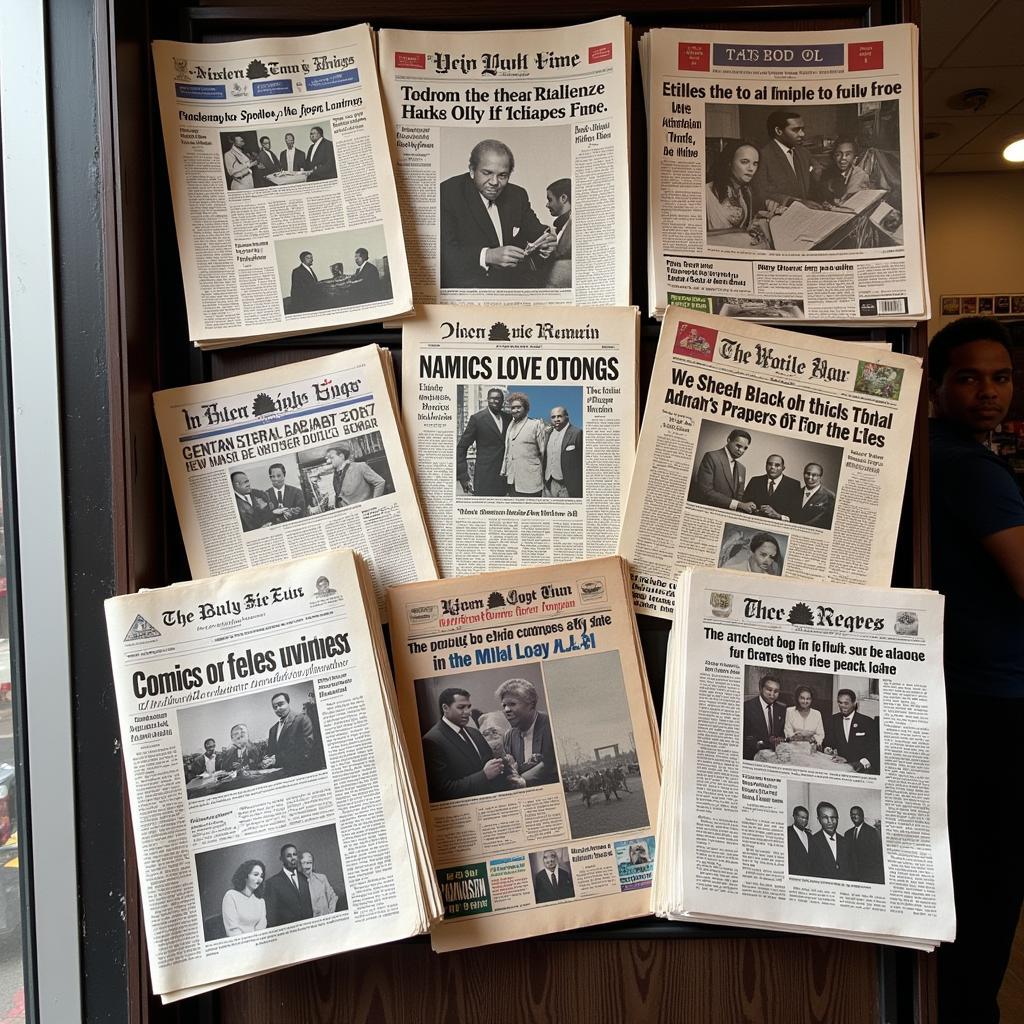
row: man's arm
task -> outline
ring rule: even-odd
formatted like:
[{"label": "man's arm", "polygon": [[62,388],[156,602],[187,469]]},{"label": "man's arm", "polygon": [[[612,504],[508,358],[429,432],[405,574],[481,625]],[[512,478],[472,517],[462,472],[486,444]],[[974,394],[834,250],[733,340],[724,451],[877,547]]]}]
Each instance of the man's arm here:
[{"label": "man's arm", "polygon": [[981,545],[996,563],[1019,598],[1024,599],[1024,526],[1016,526],[989,535],[981,539]]},{"label": "man's arm", "polygon": [[432,740],[428,742],[425,737],[424,744],[425,764],[431,798],[435,801],[454,799],[481,794],[488,791],[492,779],[501,773],[501,762],[497,760],[487,762],[487,766],[496,763],[497,767],[492,776],[487,776],[485,768],[462,777],[452,778],[452,766],[437,743]]},{"label": "man's arm", "polygon": [[706,452],[702,458],[697,475],[697,486],[698,500],[711,506],[728,509],[737,507],[731,492],[727,493],[716,489],[715,484],[715,461],[713,452]]},{"label": "man's arm", "polygon": [[475,416],[470,416],[463,432],[457,444],[456,453],[456,474],[458,482],[471,494],[467,457],[469,448],[477,441],[477,421]]},{"label": "man's arm", "polygon": [[361,463],[364,479],[373,489],[372,497],[375,498],[380,496],[384,491],[386,484],[386,480],[372,469],[367,463]]}]

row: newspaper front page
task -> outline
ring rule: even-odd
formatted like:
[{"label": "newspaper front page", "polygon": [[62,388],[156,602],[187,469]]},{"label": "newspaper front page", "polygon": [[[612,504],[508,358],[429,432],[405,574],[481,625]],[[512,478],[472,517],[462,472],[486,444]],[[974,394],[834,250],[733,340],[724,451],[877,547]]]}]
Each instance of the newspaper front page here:
[{"label": "newspaper front page", "polygon": [[713,566],[778,576],[870,585],[889,584],[921,377],[921,360],[859,343],[843,343],[670,307],[663,322],[618,550],[634,569],[634,599],[637,612],[671,619],[675,581],[684,566]]},{"label": "newspaper front page", "polygon": [[404,314],[411,308],[411,292],[388,134],[385,125],[370,28],[362,25],[320,35],[211,44],[157,41],[152,46],[185,293],[190,336],[199,347],[210,348],[375,321]]},{"label": "newspaper front page", "polygon": [[852,323],[916,321],[930,316],[922,227],[918,124],[918,31],[912,24],[835,32],[717,32],[698,29],[655,29],[640,41],[648,119],[650,310],[659,317],[667,306],[677,305],[715,314],[757,320],[791,319]]},{"label": "newspaper front page", "polygon": [[656,813],[660,780],[657,728],[628,596],[627,568],[620,558],[611,558],[401,587],[388,592],[400,714],[426,814],[432,857],[445,906],[445,919],[431,933],[435,950],[448,951],[647,914],[655,854]]},{"label": "newspaper front page", "polygon": [[407,937],[425,930],[438,910],[414,796],[390,697],[393,685],[370,587],[353,552],[341,551],[106,601],[106,613],[154,991],[169,1001],[246,976],[350,949]]},{"label": "newspaper front page", "polygon": [[938,593],[797,582],[716,570],[689,570],[679,579],[679,611],[672,634],[673,659],[663,718],[665,767],[659,856],[654,908],[661,915],[729,924],[816,933],[930,949],[954,938],[955,922],[946,819],[946,722],[942,658],[943,599]]},{"label": "newspaper front page", "polygon": [[385,350],[373,345],[238,377],[154,393],[154,403],[179,520],[192,575],[199,578],[347,546],[359,552],[369,563],[381,607],[384,587],[437,576],[399,425],[391,358]]},{"label": "newspaper front page", "polygon": [[403,413],[419,486],[442,575],[451,576],[604,556],[615,552],[633,462],[637,423],[636,373],[639,312],[633,307],[619,308],[480,306],[426,306],[403,324]]},{"label": "newspaper front page", "polygon": [[382,30],[378,39],[384,101],[396,143],[396,168],[415,302],[616,305],[629,304],[630,251],[628,102],[631,49],[629,26],[622,17],[565,28],[529,31],[441,32]]}]

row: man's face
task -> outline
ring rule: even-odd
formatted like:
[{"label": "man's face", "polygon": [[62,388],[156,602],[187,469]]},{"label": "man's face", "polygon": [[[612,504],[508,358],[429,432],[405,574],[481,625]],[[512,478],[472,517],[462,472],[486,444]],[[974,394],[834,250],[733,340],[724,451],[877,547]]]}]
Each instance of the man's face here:
[{"label": "man's face", "polygon": [[317,128],[312,128],[309,135],[311,143],[315,144],[318,141],[322,138],[322,131]]},{"label": "man's face", "polygon": [[245,473],[238,473],[232,477],[232,485],[237,493],[244,495],[249,494],[251,487],[250,481]]},{"label": "man's face", "polygon": [[354,254],[354,260],[357,267],[361,266],[366,260],[366,256],[360,251],[356,251]]},{"label": "man's face", "polygon": [[489,409],[496,414],[500,412],[504,403],[504,394],[500,391],[489,391],[487,397],[487,404]]},{"label": "man's face", "polygon": [[805,810],[798,810],[793,812],[793,821],[796,826],[801,829],[806,829],[808,824],[809,818],[808,812]]},{"label": "man's face", "polygon": [[534,705],[530,703],[523,697],[510,692],[502,699],[501,706],[506,718],[512,727],[528,728],[534,717]]},{"label": "man's face", "polygon": [[842,143],[833,151],[833,159],[838,169],[845,174],[848,169],[853,165],[855,153],[853,145],[849,143]]},{"label": "man's face", "polygon": [[554,217],[560,216],[568,211],[570,204],[566,196],[556,196],[549,188],[546,192],[546,200],[545,205],[549,213]]},{"label": "man's face", "polygon": [[276,490],[283,487],[285,479],[285,472],[279,467],[275,467],[269,471],[269,478],[272,485]]},{"label": "man's face", "polygon": [[527,410],[523,403],[517,400],[510,403],[510,411],[514,420],[519,421],[526,417]]},{"label": "man's face", "polygon": [[298,864],[298,852],[295,846],[288,846],[282,851],[281,858],[282,863],[289,871],[294,871]]},{"label": "man's face", "polygon": [[295,140],[293,134],[289,133],[285,135],[285,139],[286,147],[290,149],[294,147]]},{"label": "man's face", "polygon": [[765,703],[769,705],[773,704],[777,699],[781,691],[780,683],[773,679],[769,679],[762,682],[760,688],[760,694]]},{"label": "man's face", "polygon": [[781,135],[781,141],[788,147],[802,146],[805,135],[805,129],[802,117],[798,117],[788,119],[786,125],[782,130]]},{"label": "man's face", "polygon": [[301,870],[306,877],[309,878],[313,869],[313,856],[307,852],[302,854],[299,862]]},{"label": "man's face", "polygon": [[850,810],[850,817],[854,827],[860,826],[864,820],[864,814],[862,809],[858,807],[852,807]]},{"label": "man's face", "polygon": [[322,579],[317,582],[316,586],[319,593],[325,593],[330,587],[329,580]]},{"label": "man's face", "polygon": [[568,417],[564,409],[556,408],[551,411],[550,418],[551,424],[556,431],[561,431],[568,421]]},{"label": "man's face", "polygon": [[211,756],[215,750],[216,744],[213,739],[207,739],[204,744],[204,748],[207,756]]},{"label": "man's face", "polygon": [[264,150],[270,151],[271,147],[271,143],[269,137],[263,137],[261,140],[261,145]]},{"label": "man's face", "polygon": [[275,714],[278,718],[282,718],[286,717],[290,709],[290,705],[286,698],[282,695],[277,695],[272,701],[272,708]]},{"label": "man's face", "polygon": [[464,728],[469,724],[471,717],[472,702],[468,696],[460,695],[455,695],[454,700],[443,709],[444,717],[455,726]]},{"label": "man's face", "polygon": [[949,364],[938,387],[933,386],[931,396],[938,415],[970,431],[975,437],[982,439],[1006,417],[1013,394],[1013,368],[1009,352],[1000,343],[990,340],[977,340],[951,350]]},{"label": "man's face", "polygon": [[767,476],[773,480],[778,478],[784,473],[785,464],[782,458],[778,456],[770,456],[766,461],[765,467]]},{"label": "man's face", "polygon": [[550,871],[554,871],[557,865],[557,855],[552,851],[546,851],[543,855],[543,863],[546,870]]},{"label": "man's face", "polygon": [[726,446],[729,453],[735,461],[740,459],[748,448],[749,442],[746,437],[739,435],[735,435],[729,439]]},{"label": "man's face", "polygon": [[300,256],[300,260],[305,266],[310,267],[312,266],[314,258],[312,254],[307,252]]},{"label": "man's face", "polygon": [[470,174],[474,184],[482,196],[492,202],[496,200],[508,183],[511,174],[509,157],[486,149],[482,154],[479,163],[476,168],[470,168]]},{"label": "man's face", "polygon": [[821,477],[821,469],[816,465],[812,464],[805,467],[803,475],[806,489],[811,490],[819,485]]},{"label": "man's face", "polygon": [[248,744],[248,735],[246,726],[237,726],[231,730],[231,740],[236,747],[242,747]]},{"label": "man's face", "polygon": [[837,703],[840,711],[843,716],[847,716],[853,712],[856,706],[856,702],[847,694],[843,694],[838,698]]},{"label": "man's face", "polygon": [[233,143],[234,147],[241,150],[244,146],[244,138],[240,136],[235,136],[233,139]]},{"label": "man's face", "polygon": [[823,807],[817,811],[818,822],[822,829],[830,836],[834,835],[838,826],[838,813],[833,807]]}]

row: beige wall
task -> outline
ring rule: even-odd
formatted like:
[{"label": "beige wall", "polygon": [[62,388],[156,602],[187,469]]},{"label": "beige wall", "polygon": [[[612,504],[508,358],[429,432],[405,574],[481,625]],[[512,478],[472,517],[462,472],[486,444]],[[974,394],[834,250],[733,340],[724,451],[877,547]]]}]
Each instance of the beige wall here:
[{"label": "beige wall", "polygon": [[984,295],[1024,293],[1024,170],[1011,172],[967,174],[940,174],[925,176],[924,191],[927,262],[933,316],[929,326],[929,337],[954,318],[941,316],[940,295]]}]

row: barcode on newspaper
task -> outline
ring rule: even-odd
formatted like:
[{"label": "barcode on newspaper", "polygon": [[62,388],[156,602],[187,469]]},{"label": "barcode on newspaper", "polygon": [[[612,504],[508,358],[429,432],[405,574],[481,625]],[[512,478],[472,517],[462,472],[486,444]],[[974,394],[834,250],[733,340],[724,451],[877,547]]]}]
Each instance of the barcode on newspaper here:
[{"label": "barcode on newspaper", "polygon": [[879,298],[877,301],[877,309],[879,314],[886,314],[895,313],[902,314],[907,312],[907,300],[904,296],[897,298]]}]

